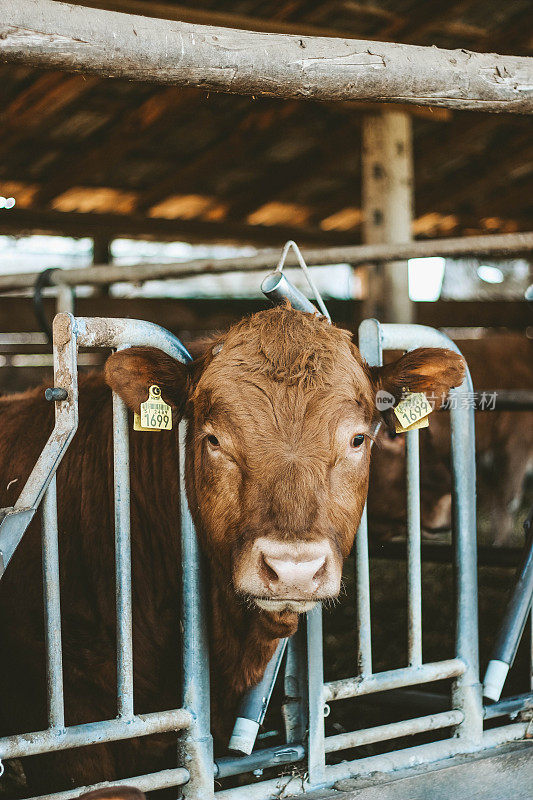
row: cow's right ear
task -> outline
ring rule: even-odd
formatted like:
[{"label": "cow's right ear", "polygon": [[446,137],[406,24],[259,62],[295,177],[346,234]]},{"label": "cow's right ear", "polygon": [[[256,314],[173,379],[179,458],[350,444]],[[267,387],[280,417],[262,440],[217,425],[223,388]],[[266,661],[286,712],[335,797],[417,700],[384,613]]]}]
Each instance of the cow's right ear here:
[{"label": "cow's right ear", "polygon": [[113,353],[107,360],[104,372],[106,381],[110,388],[120,396],[131,410],[139,413],[141,403],[148,399],[149,387],[154,384],[160,387],[163,401],[178,409],[182,409],[188,397],[190,381],[190,375],[188,366],[177,361],[156,348],[146,347],[133,347]]}]

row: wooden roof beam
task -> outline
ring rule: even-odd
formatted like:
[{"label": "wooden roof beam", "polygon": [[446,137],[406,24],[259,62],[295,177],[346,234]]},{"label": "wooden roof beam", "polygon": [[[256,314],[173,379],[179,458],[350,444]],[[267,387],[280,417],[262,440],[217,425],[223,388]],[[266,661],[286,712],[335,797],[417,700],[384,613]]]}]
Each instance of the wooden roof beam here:
[{"label": "wooden roof beam", "polygon": [[354,235],[342,232],[279,226],[245,225],[240,223],[212,222],[195,219],[188,220],[145,217],[114,213],[80,212],[67,212],[32,208],[22,209],[16,208],[0,211],[0,234],[27,234],[34,233],[57,234],[78,237],[101,235],[141,239],[146,238],[160,241],[219,242],[280,246],[287,240],[294,237],[303,243],[340,244],[354,243]]},{"label": "wooden roof beam", "polygon": [[497,112],[533,113],[533,58],[509,56],[350,39],[325,38],[261,33],[187,24],[69,5],[49,0],[0,0],[0,60],[145,82],[191,86],[230,93],[324,100],[374,100]]}]

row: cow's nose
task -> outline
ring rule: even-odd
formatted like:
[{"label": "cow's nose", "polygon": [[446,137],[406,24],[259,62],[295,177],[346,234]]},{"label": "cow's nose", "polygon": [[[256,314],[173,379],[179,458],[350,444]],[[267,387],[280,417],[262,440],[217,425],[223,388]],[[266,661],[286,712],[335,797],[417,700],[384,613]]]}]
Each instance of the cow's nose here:
[{"label": "cow's nose", "polygon": [[255,542],[256,562],[256,575],[261,585],[255,593],[261,595],[266,591],[269,597],[280,599],[310,599],[335,595],[339,592],[340,574],[340,564],[333,554],[330,542],[326,540],[289,542],[267,537],[261,537]]},{"label": "cow's nose", "polygon": [[319,587],[322,575],[325,571],[326,556],[324,555],[308,560],[295,560],[279,558],[263,553],[263,567],[267,584],[270,590],[276,593],[288,594],[293,593],[297,597],[301,594],[313,594]]}]

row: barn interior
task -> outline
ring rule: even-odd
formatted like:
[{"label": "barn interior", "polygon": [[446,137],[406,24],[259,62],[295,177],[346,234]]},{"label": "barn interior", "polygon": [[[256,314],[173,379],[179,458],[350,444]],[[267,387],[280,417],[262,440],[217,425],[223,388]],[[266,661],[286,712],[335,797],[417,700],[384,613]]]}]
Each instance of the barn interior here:
[{"label": "barn interior", "polygon": [[[244,316],[268,306],[260,290],[261,279],[274,268],[287,239],[322,255],[309,262],[334,322],[356,332],[361,321],[374,315],[384,322],[414,322],[441,329],[458,341],[508,334],[532,340],[531,303],[524,298],[531,279],[533,240],[519,238],[533,230],[533,144],[531,116],[396,103],[324,102],[226,94],[1,63],[0,72],[0,391],[9,394],[52,379],[52,350],[42,323],[63,308],[81,316],[128,317],[151,321],[178,335],[186,344],[227,327]],[[73,4],[172,20],[266,32],[365,39],[532,57],[531,6],[529,0],[498,3],[493,0],[368,0],[198,1],[191,5],[145,0],[73,0]],[[493,518],[486,508],[479,507],[481,657],[487,664],[524,540],[522,522],[533,501],[533,485],[529,472],[513,507],[514,535],[495,555]],[[405,660],[405,538],[402,532],[372,545],[371,574],[376,669],[388,669]],[[428,536],[423,545],[424,644],[433,661],[454,648],[451,534],[446,531]],[[347,566],[345,598],[325,615],[325,670],[328,681],[353,674],[354,586],[351,560]],[[352,731],[354,714],[362,726],[400,720],[403,712],[391,699],[383,708],[363,698],[339,704],[326,723],[331,732]],[[394,262],[334,260],[332,250],[360,245],[407,245],[426,242],[428,254]],[[531,631],[525,634],[506,689],[516,696],[530,686]],[[512,238],[493,250],[485,243],[439,256],[439,240],[502,235]],[[90,268],[103,277],[81,281],[63,293],[59,277],[38,279],[42,271]],[[532,369],[519,386],[482,385],[479,390],[511,389],[529,393],[529,411],[519,410],[519,423],[531,428]],[[79,356],[82,370],[99,369],[107,354],[90,349]],[[232,268],[232,262],[260,256],[271,264],[263,269]],[[14,764],[0,795],[20,786],[24,773]],[[365,755],[400,746],[391,742],[366,746]],[[302,290],[308,291],[297,270],[288,273]],[[112,267],[124,267],[123,277],[113,281]],[[141,265],[144,271],[127,274],[129,265]],[[430,692],[443,692],[442,684],[428,685]],[[271,727],[281,724],[274,710]],[[428,742],[428,733],[413,738]]]}]

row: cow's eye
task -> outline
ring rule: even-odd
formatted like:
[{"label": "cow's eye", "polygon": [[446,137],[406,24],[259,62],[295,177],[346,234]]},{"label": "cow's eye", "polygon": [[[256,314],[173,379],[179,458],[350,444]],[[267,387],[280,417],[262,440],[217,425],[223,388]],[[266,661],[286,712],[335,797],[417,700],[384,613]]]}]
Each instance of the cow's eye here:
[{"label": "cow's eye", "polygon": [[355,448],[359,448],[363,443],[365,438],[363,434],[358,434],[353,437],[351,441],[351,447]]},{"label": "cow's eye", "polygon": [[210,434],[206,436],[208,443],[213,447],[219,447],[220,445],[219,441],[215,435],[211,434]]}]

